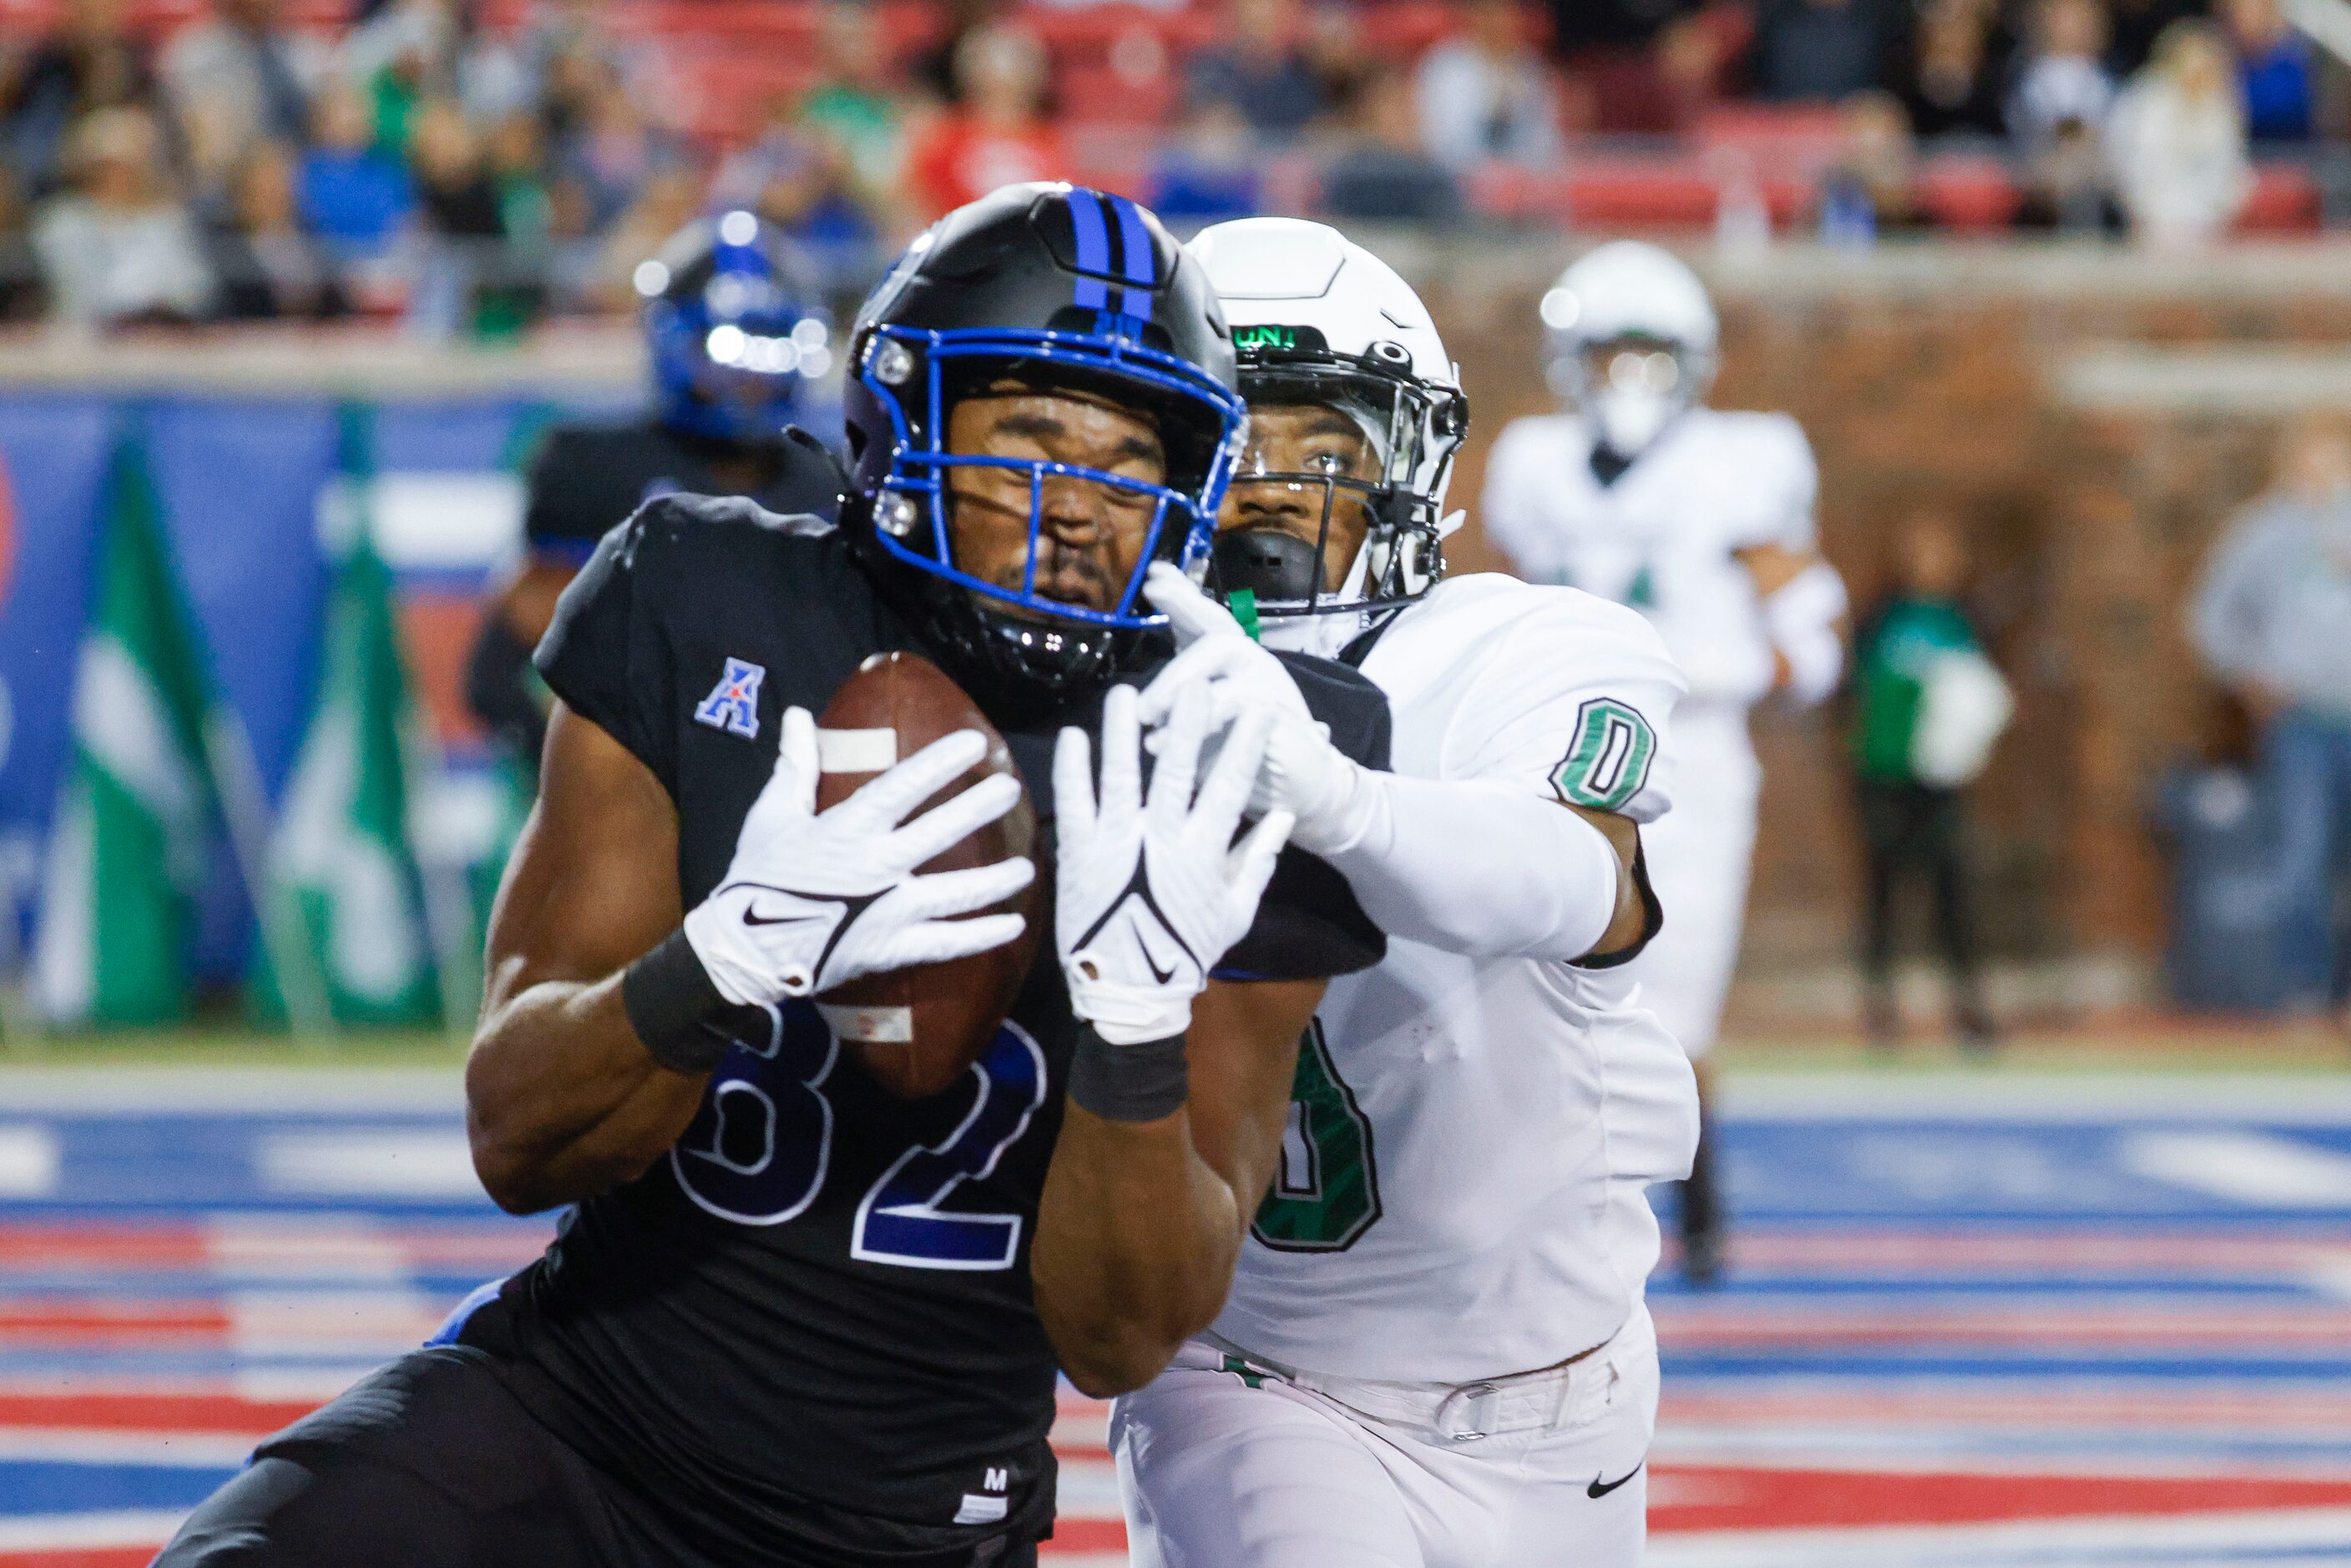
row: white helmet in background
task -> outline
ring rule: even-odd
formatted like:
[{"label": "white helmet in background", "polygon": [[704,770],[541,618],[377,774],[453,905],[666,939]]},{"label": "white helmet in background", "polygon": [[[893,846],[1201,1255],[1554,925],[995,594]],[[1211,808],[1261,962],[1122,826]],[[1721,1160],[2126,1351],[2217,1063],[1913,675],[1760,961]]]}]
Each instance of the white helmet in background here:
[{"label": "white helmet in background", "polygon": [[1566,268],[1541,303],[1552,389],[1572,399],[1598,440],[1624,458],[1635,457],[1658,436],[1680,413],[1702,400],[1715,372],[1718,320],[1702,282],[1682,260],[1655,246],[1635,240],[1600,246]]},{"label": "white helmet in background", "polygon": [[[1186,247],[1204,266],[1234,336],[1243,399],[1253,405],[1328,405],[1343,411],[1361,428],[1382,471],[1376,478],[1269,471],[1253,447],[1246,451],[1228,496],[1245,514],[1250,486],[1277,486],[1294,514],[1307,510],[1296,498],[1320,490],[1320,520],[1311,540],[1270,526],[1220,528],[1211,553],[1217,591],[1251,594],[1269,644],[1334,653],[1383,612],[1425,594],[1442,572],[1441,538],[1458,523],[1443,516],[1444,497],[1468,419],[1456,370],[1420,298],[1389,266],[1327,225],[1289,218],[1252,218],[1211,225]],[[1364,544],[1340,571],[1325,570],[1332,515],[1343,494],[1355,497],[1368,519]]]}]

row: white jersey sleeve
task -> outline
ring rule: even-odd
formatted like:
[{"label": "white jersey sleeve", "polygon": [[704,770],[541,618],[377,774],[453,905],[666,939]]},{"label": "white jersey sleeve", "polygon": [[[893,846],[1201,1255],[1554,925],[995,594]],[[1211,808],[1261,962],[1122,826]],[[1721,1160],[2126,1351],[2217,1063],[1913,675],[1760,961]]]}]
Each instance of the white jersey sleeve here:
[{"label": "white jersey sleeve", "polygon": [[1523,588],[1509,598],[1520,601],[1489,656],[1487,676],[1465,691],[1448,728],[1441,761],[1444,777],[1504,779],[1575,806],[1650,822],[1668,810],[1671,796],[1663,763],[1673,709],[1686,691],[1684,679],[1656,631],[1637,612],[1571,588]]},{"label": "white jersey sleeve", "polygon": [[1769,545],[1804,554],[1817,548],[1816,509],[1819,484],[1817,464],[1805,434],[1793,418],[1782,413],[1717,413],[1710,422],[1708,458],[1724,478],[1714,497],[1721,509],[1718,525],[1733,551]]}]

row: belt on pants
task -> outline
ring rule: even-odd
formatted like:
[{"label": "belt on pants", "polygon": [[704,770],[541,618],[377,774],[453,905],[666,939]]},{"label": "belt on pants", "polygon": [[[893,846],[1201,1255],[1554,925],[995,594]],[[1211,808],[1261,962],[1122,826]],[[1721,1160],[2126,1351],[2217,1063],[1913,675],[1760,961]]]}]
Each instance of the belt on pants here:
[{"label": "belt on pants", "polygon": [[1622,1375],[1625,1357],[1640,1352],[1655,1333],[1643,1308],[1610,1339],[1544,1368],[1460,1385],[1407,1383],[1335,1376],[1289,1366],[1256,1354],[1208,1333],[1198,1343],[1225,1357],[1224,1372],[1270,1377],[1321,1396],[1367,1417],[1414,1430],[1447,1444],[1470,1444],[1490,1437],[1544,1432],[1579,1425],[1598,1412]]}]

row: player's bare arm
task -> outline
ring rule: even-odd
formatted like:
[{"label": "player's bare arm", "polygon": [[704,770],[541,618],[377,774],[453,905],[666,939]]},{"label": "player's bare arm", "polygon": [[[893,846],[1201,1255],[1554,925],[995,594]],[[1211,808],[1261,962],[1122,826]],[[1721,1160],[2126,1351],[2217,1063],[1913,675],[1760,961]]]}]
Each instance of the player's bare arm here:
[{"label": "player's bare arm", "polygon": [[486,998],[466,1072],[469,1135],[477,1171],[491,1197],[511,1212],[530,1212],[590,1196],[636,1176],[675,1141],[695,1112],[706,1077],[666,1068],[648,1052],[629,1024],[621,997],[622,970],[677,926],[682,915],[675,867],[677,823],[673,803],[651,770],[601,727],[559,705],[554,711],[538,800],[515,848],[489,931]]},{"label": "player's bare arm", "polygon": [[1031,1267],[1040,1314],[1072,1383],[1102,1398],[1139,1387],[1162,1369],[1184,1340],[1206,1328],[1224,1304],[1241,1240],[1276,1169],[1301,1037],[1325,991],[1324,981],[1212,983],[1195,1004],[1189,1043],[1190,1100],[1170,1115],[1144,1124],[1106,1119],[1074,1104],[1068,1111],[1043,1195]]},{"label": "player's bare arm", "polygon": [[813,717],[797,707],[785,713],[774,772],[745,821],[727,878],[678,924],[675,813],[653,773],[591,722],[559,711],[540,805],[518,848],[492,925],[488,1000],[468,1072],[469,1121],[477,1166],[492,1197],[522,1212],[598,1194],[640,1175],[686,1131],[723,1041],[685,1021],[657,1029],[646,1023],[682,988],[702,997],[695,1011],[779,1006],[868,974],[993,949],[1020,935],[1022,916],[1000,913],[956,920],[1025,888],[1034,867],[1019,857],[969,870],[917,875],[915,867],[1014,807],[1020,789],[1008,776],[990,776],[909,821],[915,808],[978,759],[986,746],[977,732],[960,731],[914,754],[820,815],[815,810],[820,763]]}]

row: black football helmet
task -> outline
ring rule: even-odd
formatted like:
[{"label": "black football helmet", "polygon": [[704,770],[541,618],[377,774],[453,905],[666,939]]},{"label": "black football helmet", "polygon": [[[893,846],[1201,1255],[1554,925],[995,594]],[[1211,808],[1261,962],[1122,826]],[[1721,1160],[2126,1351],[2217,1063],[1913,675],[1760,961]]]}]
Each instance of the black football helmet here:
[{"label": "black football helmet", "polygon": [[[967,678],[999,692],[1060,695],[1104,683],[1161,619],[1139,601],[1143,575],[1151,560],[1169,560],[1199,577],[1245,421],[1229,334],[1207,277],[1150,214],[1127,199],[1056,183],[1006,186],[946,215],[915,241],[864,304],[852,330],[844,410],[852,473],[841,519],[893,598]],[[947,415],[959,398],[1004,381],[1096,393],[1154,420],[1167,457],[1165,484],[1064,464],[948,451]],[[1144,548],[1113,606],[1106,611],[1072,605],[1032,593],[1046,476],[1085,480],[1143,496],[1155,508]],[[986,581],[956,565],[947,497],[947,474],[964,465],[1023,471],[1030,484],[1029,569],[1019,590]]]}]

